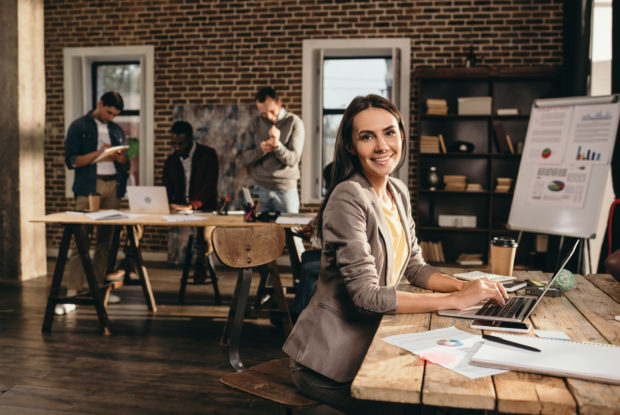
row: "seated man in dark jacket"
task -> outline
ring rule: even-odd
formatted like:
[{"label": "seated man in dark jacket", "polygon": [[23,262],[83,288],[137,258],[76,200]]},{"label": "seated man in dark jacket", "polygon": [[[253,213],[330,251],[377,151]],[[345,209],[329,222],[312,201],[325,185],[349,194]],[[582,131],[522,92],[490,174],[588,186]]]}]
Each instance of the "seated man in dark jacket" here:
[{"label": "seated man in dark jacket", "polygon": [[166,187],[171,210],[194,210],[213,211],[217,208],[218,157],[214,149],[194,142],[192,125],[184,121],[176,121],[171,128],[171,144],[174,150],[164,163],[163,182]]},{"label": "seated man in dark jacket", "polygon": [[[166,188],[171,210],[176,211],[189,211],[193,210],[212,211],[217,210],[218,159],[215,150],[207,146],[199,144],[193,140],[193,127],[187,122],[183,121],[176,121],[171,128],[171,144],[174,152],[165,161],[163,172],[163,183]],[[175,264],[181,264],[184,260],[186,243],[190,234],[196,232],[194,227],[171,227],[168,244],[168,261]],[[209,232],[213,229],[205,229],[205,237],[208,254],[210,242]]]}]

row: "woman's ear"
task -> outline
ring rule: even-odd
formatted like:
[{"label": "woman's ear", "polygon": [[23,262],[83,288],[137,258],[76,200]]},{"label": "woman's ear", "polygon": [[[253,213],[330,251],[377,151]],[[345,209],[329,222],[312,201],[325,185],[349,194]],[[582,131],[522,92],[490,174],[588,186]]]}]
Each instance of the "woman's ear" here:
[{"label": "woman's ear", "polygon": [[346,144],[345,147],[345,148],[350,154],[355,156],[356,154],[356,153],[354,149],[350,144]]}]

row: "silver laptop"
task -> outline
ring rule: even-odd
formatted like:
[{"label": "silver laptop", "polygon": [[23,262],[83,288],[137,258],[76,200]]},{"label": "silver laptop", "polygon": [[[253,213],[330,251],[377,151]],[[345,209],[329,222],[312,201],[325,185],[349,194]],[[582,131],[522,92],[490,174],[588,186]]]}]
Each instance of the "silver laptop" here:
[{"label": "silver laptop", "polygon": [[164,186],[127,186],[127,192],[129,204],[129,210],[134,213],[145,213],[166,214],[170,213],[170,211],[166,189]]},{"label": "silver laptop", "polygon": [[438,311],[438,314],[444,316],[486,320],[513,322],[522,322],[529,316],[551,286],[559,274],[560,270],[566,265],[574,253],[580,240],[581,239],[577,239],[544,288],[538,296],[513,296],[502,306],[497,305],[490,300],[481,305],[462,310],[451,309]]}]

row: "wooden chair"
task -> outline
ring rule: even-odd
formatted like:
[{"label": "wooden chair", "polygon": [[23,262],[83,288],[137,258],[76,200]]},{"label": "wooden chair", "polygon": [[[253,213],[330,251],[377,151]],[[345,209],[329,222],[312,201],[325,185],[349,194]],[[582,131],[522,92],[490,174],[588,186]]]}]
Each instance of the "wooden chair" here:
[{"label": "wooden chair", "polygon": [[250,286],[252,278],[252,268],[258,268],[262,275],[269,274],[274,284],[274,294],[278,299],[278,307],[290,318],[286,300],[280,279],[274,264],[276,259],[281,255],[284,247],[284,230],[276,224],[266,224],[262,226],[234,227],[218,227],[213,231],[212,238],[214,251],[223,265],[240,270],[238,277],[221,343],[229,345],[229,360],[234,369],[239,371],[245,369],[239,358],[239,343],[243,321],[247,311]]},{"label": "wooden chair", "polygon": [[299,409],[312,407],[318,405],[318,402],[308,398],[298,392],[292,381],[289,366],[290,358],[281,358],[262,363],[240,372],[235,372],[222,377],[220,381],[230,387],[277,403],[286,407],[286,414],[291,414],[294,408]]},{"label": "wooden chair", "polygon": [[[231,387],[278,403],[286,407],[286,412],[291,413],[291,408],[302,408],[314,406],[318,403],[299,394],[291,379],[288,358],[272,360],[246,369],[239,357],[239,344],[243,320],[246,312],[253,267],[266,266],[273,263],[282,253],[285,242],[284,230],[276,225],[270,225],[242,228],[215,228],[213,235],[213,246],[216,254],[223,264],[240,270],[229,314],[229,320],[234,319],[230,329],[229,358],[230,364],[237,371],[221,378],[221,382]],[[270,267],[269,272],[279,297],[283,300],[284,311],[289,314],[279,276],[274,267]]]}]

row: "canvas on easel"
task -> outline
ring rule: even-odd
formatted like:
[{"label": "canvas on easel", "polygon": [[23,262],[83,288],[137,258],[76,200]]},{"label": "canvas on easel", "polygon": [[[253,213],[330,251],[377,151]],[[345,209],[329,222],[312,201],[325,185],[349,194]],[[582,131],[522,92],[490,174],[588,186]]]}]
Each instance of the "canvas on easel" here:
[{"label": "canvas on easel", "polygon": [[620,110],[619,95],[601,97],[582,97],[543,99],[534,101],[532,108],[508,221],[509,228],[522,231],[583,238],[595,238],[610,169],[610,164],[617,133]]}]

